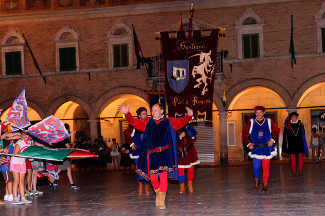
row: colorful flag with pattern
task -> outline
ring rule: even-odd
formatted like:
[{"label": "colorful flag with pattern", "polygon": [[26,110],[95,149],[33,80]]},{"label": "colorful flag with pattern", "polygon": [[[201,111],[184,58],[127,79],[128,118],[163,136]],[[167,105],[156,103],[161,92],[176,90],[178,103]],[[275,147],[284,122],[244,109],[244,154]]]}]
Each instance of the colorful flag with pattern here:
[{"label": "colorful flag with pattern", "polygon": [[59,176],[57,172],[58,171],[58,167],[55,165],[47,161],[46,164],[46,169],[51,176],[55,179],[58,180],[59,178]]},{"label": "colorful flag with pattern", "polygon": [[8,161],[6,156],[2,155],[0,157],[0,165],[6,164]]},{"label": "colorful flag with pattern", "polygon": [[24,88],[19,95],[15,100],[12,106],[6,116],[4,120],[4,122],[9,122],[13,123],[16,127],[12,127],[13,132],[14,131],[16,131],[20,128],[24,128],[29,126],[30,125],[31,125],[29,120],[27,116],[27,103],[25,95],[25,88]]},{"label": "colorful flag with pattern", "polygon": [[33,136],[34,136],[45,142],[49,144],[56,143],[64,140],[71,136],[68,132],[64,126],[64,124],[60,120],[56,118],[52,115],[35,124],[30,127],[29,128],[26,132]]}]

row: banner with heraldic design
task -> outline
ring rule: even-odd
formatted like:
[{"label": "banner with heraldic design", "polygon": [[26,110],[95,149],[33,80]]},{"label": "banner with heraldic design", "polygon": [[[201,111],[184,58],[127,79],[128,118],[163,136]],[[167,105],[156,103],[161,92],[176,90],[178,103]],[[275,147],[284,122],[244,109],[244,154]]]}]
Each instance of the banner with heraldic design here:
[{"label": "banner with heraldic design", "polygon": [[[205,120],[212,120],[213,89],[214,83],[214,78],[216,59],[218,44],[219,29],[214,29],[210,30],[204,30],[204,37],[201,30],[194,30],[192,37],[186,37],[185,31],[171,32],[161,32],[161,36],[162,50],[164,59],[168,113],[170,117],[174,117],[178,115],[184,116],[186,112],[186,107],[192,108],[194,112],[194,118],[197,119],[203,112]],[[173,34],[177,37],[172,37]]]}]

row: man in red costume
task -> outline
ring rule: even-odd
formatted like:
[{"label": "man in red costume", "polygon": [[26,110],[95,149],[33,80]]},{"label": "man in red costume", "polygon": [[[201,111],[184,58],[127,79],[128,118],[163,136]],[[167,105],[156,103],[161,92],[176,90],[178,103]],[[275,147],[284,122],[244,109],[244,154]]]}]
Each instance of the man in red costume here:
[{"label": "man in red costume", "polygon": [[272,120],[268,118],[264,118],[265,111],[265,107],[261,106],[255,106],[254,109],[256,117],[255,119],[250,119],[250,120],[245,127],[242,133],[244,143],[250,150],[249,155],[253,160],[254,169],[255,183],[254,190],[258,190],[259,183],[259,179],[261,164],[262,162],[263,172],[263,186],[262,191],[267,193],[268,189],[267,186],[269,175],[269,167],[270,159],[277,154],[273,146],[275,142],[279,136],[279,129]]},{"label": "man in red costume", "polygon": [[161,209],[166,209],[165,202],[166,193],[168,186],[167,175],[174,173],[177,169],[176,133],[175,131],[180,129],[188,123],[192,118],[193,114],[193,110],[187,108],[187,116],[178,119],[170,117],[166,119],[163,114],[165,110],[158,104],[153,104],[151,112],[153,117],[142,119],[135,119],[129,112],[129,106],[126,107],[122,104],[120,104],[117,110],[122,112],[131,125],[137,129],[144,132],[142,147],[140,152],[137,170],[137,173],[148,180],[150,179],[153,187],[156,193],[156,205]]},{"label": "man in red costume", "polygon": [[194,191],[193,187],[194,171],[194,166],[200,163],[197,154],[194,144],[194,139],[197,134],[197,131],[190,125],[185,128],[179,131],[179,135],[177,139],[177,155],[179,172],[180,194],[185,194],[185,174],[184,172],[186,168],[188,171],[188,187],[190,194]]}]

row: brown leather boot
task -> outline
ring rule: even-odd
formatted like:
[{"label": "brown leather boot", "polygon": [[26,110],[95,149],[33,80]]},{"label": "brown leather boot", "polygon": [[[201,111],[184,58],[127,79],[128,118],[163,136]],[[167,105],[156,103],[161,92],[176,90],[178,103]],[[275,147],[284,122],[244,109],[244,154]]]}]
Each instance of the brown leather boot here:
[{"label": "brown leather boot", "polygon": [[301,169],[299,169],[299,177],[303,178],[304,177],[303,174],[303,170]]},{"label": "brown leather boot", "polygon": [[145,183],[145,193],[146,195],[150,195],[149,190],[150,185],[146,185]]},{"label": "brown leather boot", "polygon": [[190,193],[192,193],[194,190],[192,183],[194,183],[192,181],[188,181],[188,188]]},{"label": "brown leather boot", "polygon": [[154,190],[156,194],[156,199],[155,203],[157,207],[160,206],[160,188],[156,189],[158,190]]},{"label": "brown leather boot", "polygon": [[268,192],[268,188],[266,183],[263,183],[262,193],[263,192]]},{"label": "brown leather boot", "polygon": [[259,187],[259,179],[255,179],[255,181],[254,190],[257,191]]},{"label": "brown leather boot", "polygon": [[143,183],[142,182],[138,182],[139,187],[138,188],[138,194],[141,195],[142,195],[143,191]]},{"label": "brown leather boot", "polygon": [[160,207],[159,207],[161,210],[166,209],[165,203],[166,193],[167,192],[159,192],[160,194]]},{"label": "brown leather boot", "polygon": [[292,177],[295,178],[296,176],[296,170],[293,170],[293,174]]},{"label": "brown leather boot", "polygon": [[183,184],[180,184],[180,192],[178,193],[182,194],[185,194],[185,183],[181,183]]}]

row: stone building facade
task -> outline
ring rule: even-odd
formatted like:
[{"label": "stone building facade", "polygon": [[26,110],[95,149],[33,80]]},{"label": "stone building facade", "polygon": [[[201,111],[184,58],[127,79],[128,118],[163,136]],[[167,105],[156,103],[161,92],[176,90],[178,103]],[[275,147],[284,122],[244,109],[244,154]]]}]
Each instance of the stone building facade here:
[{"label": "stone building facade", "polygon": [[[123,123],[121,114],[115,111],[119,103],[132,104],[132,114],[140,105],[149,108],[147,91],[157,90],[157,76],[148,73],[145,67],[137,70],[133,39],[132,24],[134,25],[144,56],[149,57],[157,56],[159,52],[159,43],[155,39],[156,33],[178,22],[182,12],[185,25],[191,1],[195,4],[194,23],[196,29],[209,28],[205,23],[226,28],[223,48],[229,52],[224,61],[224,80],[217,76],[214,93],[214,112],[208,148],[201,148],[213,156],[211,163],[226,163],[230,161],[241,161],[246,159],[246,151],[242,144],[241,131],[245,123],[252,115],[252,108],[256,105],[264,105],[267,109],[267,114],[274,119],[282,130],[284,121],[290,111],[298,110],[309,135],[312,127],[320,128],[324,122],[317,115],[325,111],[325,44],[325,2],[321,0],[245,0],[156,1],[143,0],[5,0],[1,2],[0,20],[1,64],[0,87],[2,94],[0,106],[4,110],[8,109],[23,87],[26,87],[26,95],[29,108],[28,115],[31,120],[37,121],[53,114],[71,125],[72,130],[83,131],[93,139],[101,134],[106,138],[116,138],[122,143],[120,134]],[[291,56],[289,50],[291,27],[291,15],[293,15],[294,41],[297,63],[291,68]],[[46,79],[45,83],[33,64],[33,60],[27,48],[23,34],[28,42]],[[227,100],[225,107],[222,102],[224,81]],[[219,51],[223,47],[220,40]],[[177,30],[179,25],[171,28]],[[281,136],[278,145],[282,144]]]}]

